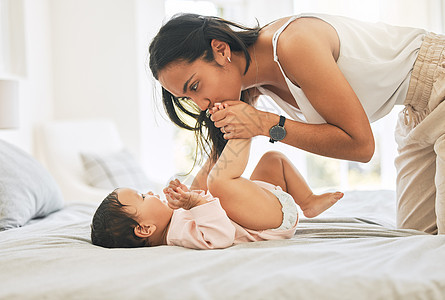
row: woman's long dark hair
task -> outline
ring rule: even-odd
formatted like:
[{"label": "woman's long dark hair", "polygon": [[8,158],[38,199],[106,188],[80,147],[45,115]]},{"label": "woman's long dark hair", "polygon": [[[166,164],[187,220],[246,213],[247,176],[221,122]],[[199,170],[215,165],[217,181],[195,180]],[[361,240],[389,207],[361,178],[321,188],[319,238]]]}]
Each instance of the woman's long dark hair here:
[{"label": "woman's long dark hair", "polygon": [[[161,27],[158,33],[151,42],[149,49],[149,66],[153,75],[157,80],[160,71],[173,61],[184,61],[191,63],[200,57],[209,62],[214,60],[211,44],[213,38],[227,43],[233,52],[243,52],[246,59],[246,67],[244,73],[246,73],[250,65],[251,59],[247,49],[256,42],[261,28],[258,26],[251,28],[225,20],[219,17],[203,16],[195,14],[178,14]],[[187,99],[177,98],[162,87],[162,97],[164,108],[171,121],[181,128],[194,131],[198,148],[209,155],[213,162],[217,160],[227,142],[223,137],[223,133],[213,124],[207,111],[200,111],[194,106],[187,103]],[[249,102],[247,93],[243,91],[240,99],[245,102]],[[195,124],[190,124],[190,119],[194,119]],[[206,149],[211,149],[209,154]]]}]

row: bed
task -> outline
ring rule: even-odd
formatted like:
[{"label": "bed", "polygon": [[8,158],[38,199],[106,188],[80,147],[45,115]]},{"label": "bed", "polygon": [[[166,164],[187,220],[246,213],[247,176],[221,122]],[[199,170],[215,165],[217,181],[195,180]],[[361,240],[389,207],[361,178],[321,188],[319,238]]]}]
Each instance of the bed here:
[{"label": "bed", "polygon": [[349,191],[332,209],[313,219],[302,218],[295,236],[290,240],[247,243],[220,250],[194,250],[171,246],[131,249],[106,249],[92,245],[90,239],[90,223],[97,204],[73,203],[43,218],[32,220],[23,226],[0,232],[0,299],[277,299],[445,299],[445,236],[432,236],[413,230],[398,230],[394,228],[395,210],[395,196],[393,190],[374,191]]},{"label": "bed", "polygon": [[[46,167],[19,148],[0,140],[0,299],[270,299],[445,299],[445,236],[432,236],[413,230],[395,230],[395,192],[389,190],[367,191],[345,191],[345,196],[333,207],[313,220],[302,217],[295,236],[289,240],[248,243],[217,250],[194,250],[171,246],[133,249],[107,249],[92,245],[90,239],[90,225],[93,214],[101,199],[118,178],[109,174],[128,174],[118,180],[126,180],[136,173],[134,160],[115,143],[111,145],[106,144],[116,133],[108,123],[72,123],[55,124],[41,139],[50,151],[45,158],[53,158],[53,164]],[[79,154],[96,150],[100,155],[100,163],[84,170]],[[93,188],[87,184],[84,176],[90,173],[103,184],[113,184],[104,188]],[[84,136],[90,137],[70,142],[61,138]],[[102,145],[116,152],[106,156]],[[105,167],[114,170],[108,174],[97,171]],[[69,173],[61,177],[62,171]],[[102,143],[100,137],[107,137]],[[94,144],[101,146],[93,149]]]}]

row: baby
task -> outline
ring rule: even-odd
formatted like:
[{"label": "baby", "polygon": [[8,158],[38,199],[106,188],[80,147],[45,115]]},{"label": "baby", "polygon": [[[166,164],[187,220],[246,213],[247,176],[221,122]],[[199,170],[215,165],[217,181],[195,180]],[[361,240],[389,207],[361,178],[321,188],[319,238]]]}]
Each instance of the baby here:
[{"label": "baby", "polygon": [[[110,193],[99,206],[93,218],[91,228],[92,244],[110,248],[119,247],[137,247],[167,245],[174,245],[196,249],[206,249],[225,248],[235,244],[255,241],[290,238],[294,235],[298,222],[298,205],[306,217],[315,217],[333,205],[344,195],[339,192],[314,195],[298,171],[284,155],[275,151],[268,152],[260,159],[249,180],[241,177],[248,162],[251,139],[231,139],[227,143],[223,151],[207,176],[207,190],[190,190],[178,180],[171,181],[163,191],[166,201],[151,192],[144,194],[128,188],[119,188]],[[221,105],[215,109],[225,109]]]}]

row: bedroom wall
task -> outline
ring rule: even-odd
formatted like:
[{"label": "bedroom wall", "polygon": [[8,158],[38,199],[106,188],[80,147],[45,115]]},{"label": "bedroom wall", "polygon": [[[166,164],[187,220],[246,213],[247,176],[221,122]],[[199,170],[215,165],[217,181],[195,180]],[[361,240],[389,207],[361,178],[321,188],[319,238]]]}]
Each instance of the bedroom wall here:
[{"label": "bedroom wall", "polygon": [[136,46],[134,13],[135,15],[135,1],[118,0],[114,1],[100,0],[54,0],[50,2],[51,29],[53,56],[54,90],[54,119],[59,120],[72,119],[111,118],[116,122],[125,144],[134,151],[139,148],[139,126],[137,117],[139,108],[137,91]]},{"label": "bedroom wall", "polygon": [[156,33],[164,15],[164,1],[144,0],[93,0],[51,0],[50,4],[52,29],[51,33],[52,37],[54,84],[54,120],[104,118],[114,120],[126,146],[142,163],[149,176],[156,176],[152,169],[160,169],[167,174],[173,174],[174,166],[170,163],[159,165],[159,155],[172,155],[173,147],[153,148],[154,142],[169,136],[171,124],[165,125],[153,105],[154,92],[150,73],[146,73],[145,64],[149,42]]},{"label": "bedroom wall", "polygon": [[15,23],[10,27],[12,35],[21,35],[23,41],[20,46],[19,52],[23,53],[22,62],[24,66],[23,70],[19,72],[15,72],[13,67],[9,70],[2,70],[0,78],[4,79],[9,78],[13,78],[19,80],[19,117],[20,124],[18,129],[0,130],[0,138],[16,145],[23,149],[29,153],[33,153],[34,149],[34,129],[35,125],[52,117],[53,110],[52,95],[52,76],[51,59],[52,51],[50,43],[50,31],[49,0],[13,0],[1,4],[14,5],[21,12],[18,20],[16,15],[11,16]]}]

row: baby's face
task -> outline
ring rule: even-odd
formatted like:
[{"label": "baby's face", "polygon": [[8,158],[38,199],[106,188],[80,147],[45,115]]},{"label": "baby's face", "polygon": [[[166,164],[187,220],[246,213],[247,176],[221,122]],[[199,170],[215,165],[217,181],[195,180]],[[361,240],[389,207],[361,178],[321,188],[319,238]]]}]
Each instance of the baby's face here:
[{"label": "baby's face", "polygon": [[167,205],[166,201],[161,200],[159,196],[151,192],[145,193],[140,193],[133,189],[127,188],[121,188],[116,191],[117,192],[119,201],[124,205],[126,205],[124,209],[135,216],[136,221],[140,223],[148,222],[152,222],[157,219],[160,215],[164,214],[168,215],[171,210]]}]

